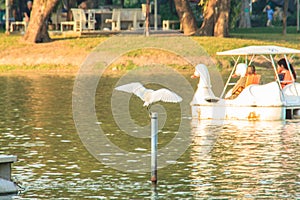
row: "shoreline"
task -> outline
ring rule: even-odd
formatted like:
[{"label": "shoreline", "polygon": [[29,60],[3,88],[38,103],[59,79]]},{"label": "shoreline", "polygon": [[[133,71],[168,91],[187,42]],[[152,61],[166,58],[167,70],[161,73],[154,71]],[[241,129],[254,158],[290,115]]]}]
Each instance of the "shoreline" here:
[{"label": "shoreline", "polygon": [[[76,76],[77,72],[79,71],[79,67],[73,66],[68,66],[66,67],[62,65],[62,66],[55,65],[54,67],[48,68],[47,67],[45,68],[41,67],[44,65],[38,66],[34,66],[37,68],[25,68],[22,66],[17,66],[15,65],[12,67],[4,65],[0,65],[0,70],[1,68],[0,75],[1,76],[30,76],[45,75],[49,75],[68,76]],[[47,64],[47,65],[51,66],[48,64]]]},{"label": "shoreline", "polygon": [[[80,69],[80,67],[75,67],[75,66],[72,68],[68,68],[68,69],[60,67],[51,69],[25,69],[17,68],[10,70],[0,71],[0,77],[8,76],[22,76],[27,77],[48,76],[69,76],[76,77]],[[100,76],[107,77],[112,77],[112,78],[116,77],[120,77],[131,71],[131,69],[114,70],[110,68],[109,68],[105,70],[105,72]],[[189,76],[194,72],[194,68],[184,69],[180,69],[172,67],[171,68],[180,74],[184,76]],[[154,72],[153,71],[149,71],[149,75],[150,75]],[[162,74],[159,75],[163,75],[163,72]],[[1,64],[0,67],[1,69]]]},{"label": "shoreline", "polygon": [[[62,51],[57,51],[46,53],[45,50],[46,50],[44,45],[38,47],[39,49],[32,50],[32,52],[27,52],[23,54],[17,53],[4,53],[10,51],[0,51],[0,56],[3,55],[0,59],[0,76],[15,75],[31,76],[32,75],[53,75],[76,76],[81,67],[85,64],[89,56],[92,51],[84,51],[80,53],[77,48],[76,51],[66,48],[61,56]],[[167,52],[159,50],[148,49],[144,51],[138,51],[131,55],[123,55],[106,67],[104,75],[113,77],[120,76],[128,71],[147,65],[165,65],[177,71],[182,74],[190,73],[193,70],[188,62],[177,55]]]}]

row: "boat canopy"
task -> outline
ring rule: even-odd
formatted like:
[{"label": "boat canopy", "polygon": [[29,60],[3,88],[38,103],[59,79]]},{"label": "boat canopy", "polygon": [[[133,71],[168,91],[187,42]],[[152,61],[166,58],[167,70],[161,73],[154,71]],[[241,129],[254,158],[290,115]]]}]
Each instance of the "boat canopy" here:
[{"label": "boat canopy", "polygon": [[280,55],[289,54],[300,54],[300,50],[289,48],[277,46],[268,45],[266,46],[248,46],[231,50],[229,50],[221,52],[217,52],[217,55],[224,55],[228,56],[239,55],[271,55],[282,54]]},{"label": "boat canopy", "polygon": [[[280,82],[279,76],[278,74],[275,61],[273,57],[276,55],[283,55],[286,60],[287,60],[288,66],[290,73],[292,73],[289,64],[288,60],[287,55],[300,54],[300,50],[290,48],[271,45],[263,45],[259,46],[248,46],[240,48],[225,51],[221,52],[217,52],[217,55],[230,56],[232,56],[235,61],[235,63],[230,75],[227,81],[220,97],[221,99],[223,96],[228,86],[228,85],[232,85],[236,83],[230,83],[230,81],[238,63],[241,56],[245,56],[247,61],[247,57],[250,56],[251,58],[249,63],[245,62],[248,64],[251,64],[255,56],[262,56],[264,57],[271,62],[271,64],[273,68],[276,79],[276,80],[280,86],[281,91],[282,89]],[[270,56],[269,60],[267,57],[268,54]],[[238,58],[236,59],[233,57],[237,56]]]}]

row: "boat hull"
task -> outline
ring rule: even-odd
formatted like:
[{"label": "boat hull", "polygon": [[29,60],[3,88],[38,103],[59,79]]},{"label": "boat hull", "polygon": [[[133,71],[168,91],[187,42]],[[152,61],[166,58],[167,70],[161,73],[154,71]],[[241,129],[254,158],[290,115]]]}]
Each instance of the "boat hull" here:
[{"label": "boat hull", "polygon": [[[287,119],[287,111],[292,113],[290,117],[291,119],[294,118],[293,113],[297,112],[290,111],[288,107],[284,106],[247,106],[221,105],[215,104],[217,105],[209,105],[193,104],[192,107],[192,114],[193,118],[202,119],[225,120],[237,120],[260,121],[266,121],[283,120]],[[298,110],[300,110],[299,106]],[[297,110],[297,108],[293,109]]]}]

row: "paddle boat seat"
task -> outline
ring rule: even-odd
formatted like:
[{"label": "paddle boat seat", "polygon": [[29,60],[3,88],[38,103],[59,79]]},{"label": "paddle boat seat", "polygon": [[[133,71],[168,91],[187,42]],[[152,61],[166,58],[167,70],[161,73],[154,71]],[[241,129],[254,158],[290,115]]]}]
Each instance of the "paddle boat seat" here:
[{"label": "paddle boat seat", "polygon": [[253,75],[247,75],[246,82],[245,80],[245,85],[243,86],[238,87],[235,91],[234,95],[232,94],[233,88],[230,89],[225,96],[225,99],[234,99],[248,86],[254,84],[259,84],[260,82],[261,75],[255,74],[251,74]]}]

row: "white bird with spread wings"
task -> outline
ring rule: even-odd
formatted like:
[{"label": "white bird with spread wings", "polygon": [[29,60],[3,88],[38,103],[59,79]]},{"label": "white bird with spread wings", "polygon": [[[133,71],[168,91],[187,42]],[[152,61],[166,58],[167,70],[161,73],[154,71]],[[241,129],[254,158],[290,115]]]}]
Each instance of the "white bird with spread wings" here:
[{"label": "white bird with spread wings", "polygon": [[182,101],[181,97],[175,93],[169,90],[164,88],[154,91],[155,90],[145,88],[141,83],[137,82],[133,82],[133,83],[126,84],[115,88],[116,90],[134,94],[144,101],[144,102],[143,106],[147,106],[147,107],[151,104],[160,101],[165,102],[178,103]]}]

